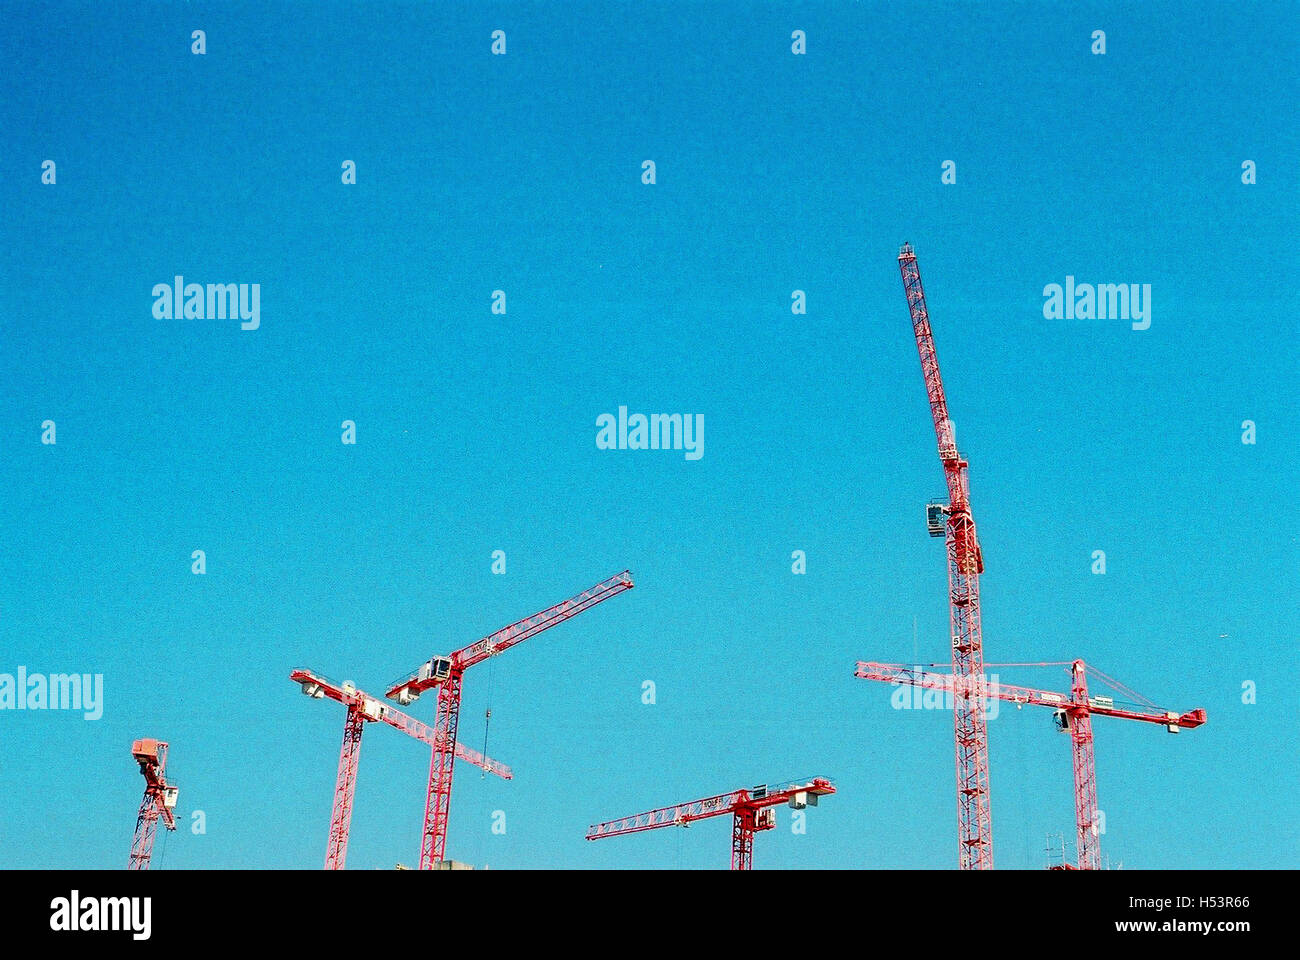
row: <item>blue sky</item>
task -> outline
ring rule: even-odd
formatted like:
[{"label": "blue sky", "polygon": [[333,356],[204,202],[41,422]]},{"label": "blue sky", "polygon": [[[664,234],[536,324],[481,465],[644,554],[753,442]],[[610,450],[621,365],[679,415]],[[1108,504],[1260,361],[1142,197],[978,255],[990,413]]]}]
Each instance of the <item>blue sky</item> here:
[{"label": "blue sky", "polygon": [[[490,700],[490,753],[515,769],[509,784],[458,765],[448,853],[490,867],[721,867],[729,858],[726,821],[588,844],[588,823],[766,781],[824,774],[839,786],[795,836],[787,814],[755,843],[755,867],[954,867],[957,854],[950,715],[890,709],[890,689],[853,679],[854,660],[937,662],[948,657],[943,547],[926,536],[921,506],[944,489],[895,255],[904,239],[916,246],[983,545],[985,654],[989,663],[1086,659],[1164,706],[1208,709],[1209,724],[1173,739],[1154,725],[1095,722],[1103,853],[1129,867],[1295,867],[1297,540],[1288,516],[1296,445],[1296,23],[1284,5],[962,5],[810,4],[548,5],[544,4],[286,4],[16,5],[0,31],[0,247],[0,490],[0,671],[103,673],[105,716],[0,711],[0,867],[124,867],[142,785],[128,748],[141,735],[170,740],[183,824],[154,854],[162,868],[317,867],[322,863],[344,711],[300,696],[287,674],[302,665],[377,693],[399,674],[629,567],[638,586],[467,676],[461,738],[480,749]],[[1044,710],[1005,711],[989,726],[995,853],[999,867],[1040,868],[1047,834],[1074,832],[1069,749]],[[373,726],[365,737],[348,867],[384,868],[417,861],[428,755],[424,745]],[[261,329],[226,320],[155,320],[150,289],[180,273],[190,281],[260,283]],[[1151,329],[1116,320],[1043,320],[1043,288],[1066,279],[1152,285]],[[704,416],[705,453],[597,450],[595,419],[619,409]],[[1005,681],[1068,690],[1063,670],[1000,671]],[[490,55],[492,30],[506,30],[507,55]],[[808,54],[791,55],[792,30],[807,31]],[[206,30],[206,55],[190,54],[191,30]],[[791,574],[791,551],[807,551],[807,575]],[[207,574],[190,573],[192,550],[206,550]],[[507,291],[507,315],[490,312],[494,289]],[[807,292],[807,315],[790,313],[794,289]],[[507,575],[490,574],[495,549],[507,552]],[[431,722],[431,697],[410,710]]]}]

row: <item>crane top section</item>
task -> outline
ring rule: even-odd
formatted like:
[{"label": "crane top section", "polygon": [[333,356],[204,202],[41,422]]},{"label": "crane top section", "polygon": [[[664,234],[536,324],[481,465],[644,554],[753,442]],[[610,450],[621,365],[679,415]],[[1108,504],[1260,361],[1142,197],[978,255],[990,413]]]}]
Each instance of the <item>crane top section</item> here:
[{"label": "crane top section", "polygon": [[328,698],[349,706],[357,706],[364,718],[370,721],[385,721],[390,711],[395,714],[400,713],[388,705],[358,689],[348,681],[340,685],[310,670],[304,669],[295,669],[290,676],[291,680],[301,685],[303,694],[315,699]]},{"label": "crane top section", "polygon": [[132,755],[139,765],[142,774],[151,788],[166,788],[165,771],[168,743],[152,739],[136,739],[132,746]]},{"label": "crane top section", "polygon": [[168,743],[154,739],[145,738],[133,741],[132,754],[146,780],[146,803],[154,807],[161,816],[168,830],[176,830],[173,811],[178,802],[179,788],[167,782],[165,774]]},{"label": "crane top section", "polygon": [[817,805],[819,797],[833,794],[837,791],[829,779],[820,777],[801,783],[793,782],[772,787],[763,785],[657,809],[591,826],[585,839],[592,840],[640,832],[673,825],[685,826],[697,820],[736,813],[745,810],[758,810],[783,804],[799,809]]},{"label": "crane top section", "polygon": [[142,765],[162,762],[169,744],[153,739],[138,739],[133,741],[132,750],[133,757]]},{"label": "crane top section", "polygon": [[[1200,708],[1183,713],[1164,710],[1157,707],[1139,704],[1117,704],[1112,697],[1081,694],[1065,694],[980,679],[970,694],[1021,704],[1045,706],[1075,714],[1116,717],[1165,725],[1169,732],[1195,728],[1207,722],[1206,711]],[[858,662],[855,673],[858,678],[915,686],[933,690],[950,691],[957,687],[951,674],[933,672],[904,664]],[[1074,661],[1074,671],[1081,673],[1085,668],[1083,661]]]},{"label": "crane top section", "polygon": [[[301,685],[304,694],[315,699],[329,698],[357,710],[364,721],[385,723],[424,743],[435,745],[436,738],[433,728],[347,683],[339,685],[310,670],[296,669],[290,675],[291,680]],[[454,748],[455,756],[505,780],[513,779],[511,768],[466,746],[458,741]]]},{"label": "crane top section", "polygon": [[960,460],[955,441],[955,435],[949,415],[932,331],[917,259],[910,244],[904,242],[898,260],[921,363],[937,439],[939,455],[946,469]]},{"label": "crane top section", "polygon": [[434,657],[424,663],[411,675],[395,684],[387,691],[386,696],[406,706],[424,692],[443,683],[454,673],[462,673],[469,668],[518,644],[634,586],[630,572],[625,570],[562,602],[508,626],[449,655]]}]

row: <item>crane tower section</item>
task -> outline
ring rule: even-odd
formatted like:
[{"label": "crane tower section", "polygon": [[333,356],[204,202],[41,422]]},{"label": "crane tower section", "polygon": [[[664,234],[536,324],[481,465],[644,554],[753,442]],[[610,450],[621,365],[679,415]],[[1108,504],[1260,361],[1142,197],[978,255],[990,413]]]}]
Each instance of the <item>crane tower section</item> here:
[{"label": "crane tower section", "polygon": [[954,687],[954,718],[958,808],[959,860],[960,869],[992,869],[993,863],[986,714],[985,709],[979,577],[984,568],[970,503],[968,465],[957,450],[917,260],[911,245],[904,243],[899,255],[899,266],[920,359],[940,457],[948,489],[948,504],[927,512],[932,531],[942,515],[948,563],[950,623]]}]

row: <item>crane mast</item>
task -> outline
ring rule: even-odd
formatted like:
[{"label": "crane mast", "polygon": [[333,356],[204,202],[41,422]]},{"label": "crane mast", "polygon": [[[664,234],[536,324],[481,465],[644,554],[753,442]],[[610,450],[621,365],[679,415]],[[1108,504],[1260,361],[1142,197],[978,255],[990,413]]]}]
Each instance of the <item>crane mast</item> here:
[{"label": "crane mast", "polygon": [[[1198,727],[1206,722],[1206,711],[1200,708],[1179,714],[1158,707],[1077,659],[1069,664],[1071,675],[1071,692],[1068,698],[1060,693],[1000,683],[987,685],[984,695],[1019,705],[1028,704],[1052,708],[1058,727],[1071,735],[1079,869],[1101,869],[1095,760],[1091,719],[1094,714],[1161,725],[1172,733]],[[859,678],[944,692],[957,689],[958,682],[953,675],[935,673],[903,664],[859,662],[854,675]],[[1117,705],[1112,697],[1089,696],[1086,673],[1090,670],[1144,703]],[[1034,666],[1052,666],[1045,663]]]},{"label": "crane mast", "polygon": [[146,782],[146,786],[139,810],[128,865],[128,870],[149,870],[158,822],[161,817],[167,831],[176,830],[174,811],[178,796],[178,788],[166,780],[166,763],[169,744],[155,739],[138,739],[133,742],[132,753]]},{"label": "crane mast", "polygon": [[[1072,762],[1075,793],[1078,869],[1096,869],[1101,868],[1095,762],[1090,710],[1084,707],[1069,712],[1066,724],[1072,741]],[[1071,698],[1074,703],[1087,705],[1089,701],[1085,664],[1080,660],[1071,664]]]},{"label": "crane mast", "polygon": [[437,705],[433,732],[434,736],[420,865],[421,870],[435,869],[444,859],[455,758],[455,751],[464,676],[466,670],[633,587],[630,571],[625,570],[572,597],[474,642],[449,655],[431,657],[413,674],[399,681],[386,692],[386,697],[406,706],[428,689],[438,688]]},{"label": "crane mast", "polygon": [[958,810],[959,862],[960,869],[991,869],[993,865],[987,731],[984,701],[983,658],[979,592],[979,579],[983,565],[970,503],[967,462],[958,454],[953,426],[950,419],[918,264],[911,245],[904,243],[898,258],[934,425],[938,449],[948,489],[948,504],[942,508],[948,565],[950,622],[954,684],[954,717]]},{"label": "crane mast", "polygon": [[[345,705],[347,709],[332,811],[325,866],[327,870],[344,869],[345,865],[363,732],[367,722],[382,722],[433,747],[436,742],[434,731],[423,723],[369,695],[349,683],[339,685],[310,670],[296,668],[289,678],[301,686],[303,693],[315,699],[329,698]],[[457,742],[453,750],[457,757],[503,779],[512,779],[512,771],[509,767]]]}]

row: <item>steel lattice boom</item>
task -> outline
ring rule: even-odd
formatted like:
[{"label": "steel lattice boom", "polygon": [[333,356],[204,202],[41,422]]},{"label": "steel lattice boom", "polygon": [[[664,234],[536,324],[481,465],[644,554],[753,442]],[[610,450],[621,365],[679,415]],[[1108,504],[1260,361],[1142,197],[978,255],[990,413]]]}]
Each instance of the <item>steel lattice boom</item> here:
[{"label": "steel lattice boom", "polygon": [[140,739],[133,742],[132,752],[146,781],[146,786],[138,814],[128,865],[130,870],[149,870],[158,822],[161,818],[167,830],[172,831],[176,829],[173,811],[178,799],[178,788],[166,780],[166,766],[168,743],[152,739]]},{"label": "steel lattice boom", "polygon": [[669,826],[686,826],[695,821],[729,814],[733,817],[731,869],[748,870],[752,868],[753,837],[756,832],[773,828],[775,824],[774,806],[787,804],[796,809],[817,804],[819,797],[836,793],[832,782],[825,778],[816,778],[805,783],[791,783],[769,788],[765,785],[665,807],[591,826],[585,839],[594,840],[642,832]]},{"label": "steel lattice boom", "polygon": [[464,674],[466,670],[633,587],[631,573],[625,570],[562,602],[508,626],[449,655],[433,657],[412,674],[390,688],[385,695],[404,706],[428,690],[437,687],[438,694],[424,833],[420,862],[420,869],[433,869],[445,859],[446,835],[456,753],[449,746],[456,743]]},{"label": "steel lattice boom", "polygon": [[[1160,709],[1150,704],[1125,704],[1117,706],[1111,697],[1090,696],[1087,685],[1088,668],[1081,659],[1070,663],[1071,691],[1070,695],[999,683],[982,684],[980,695],[1014,703],[1044,706],[1055,709],[1058,727],[1071,734],[1076,814],[1078,869],[1099,869],[1101,865],[1094,751],[1091,719],[1093,715],[1141,721],[1163,725],[1171,732],[1198,727],[1206,722],[1206,710],[1198,709],[1180,714]],[[859,662],[854,675],[860,678],[947,692],[955,688],[953,675],[932,672],[902,664]]]},{"label": "steel lattice boom", "polygon": [[960,869],[992,869],[993,861],[987,732],[983,701],[977,692],[984,676],[979,584],[983,563],[970,503],[967,463],[958,453],[948,409],[917,260],[910,244],[903,244],[898,260],[931,410],[939,454],[947,483],[949,502],[943,509],[949,577],[950,626],[953,672],[959,680],[955,694],[954,718],[958,811],[959,863]]},{"label": "steel lattice boom", "polygon": [[[292,672],[290,679],[301,685],[304,694],[317,699],[327,697],[343,704],[347,707],[324,869],[343,869],[345,865],[363,730],[367,722],[383,722],[418,740],[433,746],[436,738],[432,728],[349,684],[339,685],[309,670],[298,669]],[[460,743],[455,743],[455,755],[502,779],[512,779],[512,773],[509,767],[491,759]]]}]

